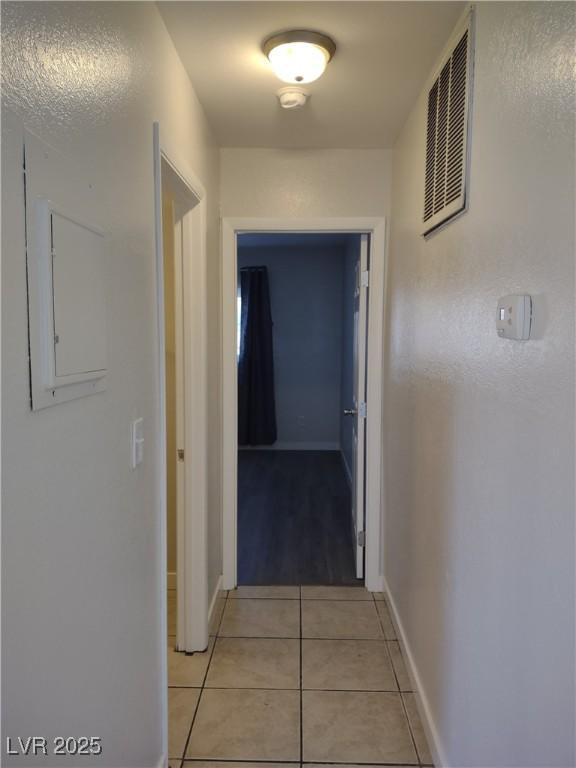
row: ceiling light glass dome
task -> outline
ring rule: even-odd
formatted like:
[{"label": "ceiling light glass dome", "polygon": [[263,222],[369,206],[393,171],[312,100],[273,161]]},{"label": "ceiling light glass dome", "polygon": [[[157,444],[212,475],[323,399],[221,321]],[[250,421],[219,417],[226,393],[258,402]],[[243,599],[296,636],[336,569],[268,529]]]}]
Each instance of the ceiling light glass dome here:
[{"label": "ceiling light glass dome", "polygon": [[278,34],[268,39],[264,44],[263,49],[270,62],[272,68],[277,77],[284,82],[297,85],[313,82],[321,76],[336,49],[334,42],[328,37],[320,33],[302,30]]}]

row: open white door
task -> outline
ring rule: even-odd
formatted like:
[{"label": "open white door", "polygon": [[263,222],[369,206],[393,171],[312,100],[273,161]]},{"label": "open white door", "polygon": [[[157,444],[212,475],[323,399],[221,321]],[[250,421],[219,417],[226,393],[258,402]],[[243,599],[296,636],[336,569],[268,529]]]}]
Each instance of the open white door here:
[{"label": "open white door", "polygon": [[177,598],[176,647],[180,650],[187,650],[186,576],[185,567],[186,560],[185,539],[186,524],[185,519],[185,482],[184,447],[185,443],[184,366],[184,325],[182,229],[182,219],[173,219],[174,243],[174,272],[173,289],[175,360],[174,359],[175,388],[176,451],[167,457],[167,461],[175,464],[176,488]]},{"label": "open white door", "polygon": [[[186,650],[186,630],[185,527],[185,468],[184,463],[185,425],[184,399],[185,395],[184,366],[184,328],[182,218],[172,191],[167,183],[163,189],[162,208],[164,271],[165,332],[166,432],[167,499],[169,546],[173,546],[172,537],[176,544],[176,576],[177,598],[176,621],[176,648]],[[171,531],[173,525],[177,531]]]},{"label": "open white door", "polygon": [[368,272],[368,258],[369,238],[368,234],[362,234],[360,246],[360,257],[357,263],[354,320],[354,357],[353,408],[347,412],[353,419],[352,513],[355,530],[356,577],[360,579],[364,577],[365,529],[365,477],[366,391],[367,314]]}]

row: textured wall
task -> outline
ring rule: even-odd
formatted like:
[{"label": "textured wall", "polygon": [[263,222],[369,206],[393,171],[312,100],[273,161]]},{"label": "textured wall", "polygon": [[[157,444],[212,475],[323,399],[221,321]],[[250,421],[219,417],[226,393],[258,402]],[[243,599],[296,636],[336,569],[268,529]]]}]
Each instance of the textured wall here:
[{"label": "textured wall", "polygon": [[[390,282],[390,330],[387,385],[387,506],[385,532],[385,575],[405,631],[447,764],[454,766],[574,766],[574,87],[573,83],[574,5],[558,3],[478,3],[477,8],[476,69],[473,112],[470,211],[426,242],[419,235],[423,200],[425,97],[420,98],[395,147]],[[498,338],[494,329],[497,297],[514,292],[526,292],[535,296],[536,328],[533,340],[523,344]]]},{"label": "textured wall", "polygon": [[302,447],[319,443],[335,449],[339,446],[341,364],[343,321],[342,312],[343,246],[279,246],[239,247],[238,266],[268,266],[273,327],[275,390],[278,443]]},{"label": "textured wall", "polygon": [[387,150],[280,150],[258,149],[222,149],[221,154],[221,195],[223,216],[285,217],[360,216],[383,216],[389,213],[390,167],[391,152]]},{"label": "textured wall", "polygon": [[[3,483],[2,566],[9,579],[2,579],[3,657],[3,735],[100,736],[105,758],[93,758],[94,764],[140,768],[158,765],[161,753],[161,716],[159,611],[158,514],[154,458],[157,445],[154,422],[157,399],[156,376],[155,275],[152,122],[159,119],[162,130],[207,188],[209,233],[209,300],[218,307],[218,156],[202,111],[153,3],[8,3],[2,5],[3,105],[21,117],[30,129],[64,153],[63,173],[83,173],[101,191],[108,248],[108,379],[107,392],[34,413],[30,412],[27,373],[26,287],[21,144],[3,140],[2,217],[2,279],[4,285],[2,327]],[[144,416],[146,444],[144,464],[133,472],[129,463],[129,426],[135,416]],[[211,484],[211,585],[220,572],[218,492]],[[217,320],[210,316],[211,366],[218,359],[219,339]],[[213,400],[210,405],[211,432],[219,435]],[[34,764],[63,764],[52,756]]]}]

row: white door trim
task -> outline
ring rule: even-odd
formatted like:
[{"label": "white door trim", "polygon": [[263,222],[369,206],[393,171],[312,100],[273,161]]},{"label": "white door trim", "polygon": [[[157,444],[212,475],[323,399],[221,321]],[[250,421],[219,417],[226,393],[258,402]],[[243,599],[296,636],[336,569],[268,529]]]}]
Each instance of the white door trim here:
[{"label": "white door trim", "polygon": [[[353,390],[354,394],[353,407],[357,411],[353,428],[353,451],[354,451],[352,512],[356,539],[355,546],[356,574],[357,578],[363,578],[365,573],[365,546],[359,540],[360,535],[365,533],[365,481],[364,474],[366,422],[361,413],[361,402],[365,402],[366,388],[367,353],[367,341],[368,295],[369,286],[363,284],[363,274],[369,268],[368,261],[370,250],[369,235],[362,235],[361,237],[357,276],[358,304],[358,318],[355,323],[354,376]],[[358,473],[358,466],[363,471]]]},{"label": "white door trim", "polygon": [[154,122],[153,127],[154,210],[155,221],[157,370],[156,441],[157,494],[159,553],[158,564],[159,568],[158,581],[160,614],[158,626],[159,631],[161,704],[163,754],[168,755],[167,603],[166,452],[164,278],[162,216],[162,167],[169,167],[179,180],[191,204],[182,219],[184,347],[184,399],[185,403],[184,432],[185,468],[183,552],[184,563],[178,563],[178,614],[184,617],[178,639],[180,649],[190,651],[205,650],[208,644],[208,626],[206,456],[207,435],[206,412],[207,373],[206,352],[206,194],[202,184],[180,159],[174,147],[160,131],[160,123]]},{"label": "white door trim", "polygon": [[237,259],[237,235],[245,232],[360,233],[367,233],[371,235],[368,335],[368,348],[366,450],[366,556],[365,581],[368,590],[381,591],[383,582],[382,539],[384,509],[382,488],[383,474],[383,351],[386,285],[386,223],[383,217],[310,218],[226,218],[222,220],[222,449],[223,555],[223,589],[233,589],[237,584],[237,376],[236,341]]}]

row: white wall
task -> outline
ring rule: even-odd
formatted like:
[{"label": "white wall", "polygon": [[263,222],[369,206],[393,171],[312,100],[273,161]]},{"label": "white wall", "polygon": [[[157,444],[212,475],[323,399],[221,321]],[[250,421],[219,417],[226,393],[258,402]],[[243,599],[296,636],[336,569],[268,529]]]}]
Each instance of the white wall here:
[{"label": "white wall", "polygon": [[273,328],[275,395],[278,447],[287,448],[338,449],[340,444],[340,416],[343,314],[343,246],[287,246],[279,244],[266,246],[238,247],[238,266],[266,266],[268,271]]},{"label": "white wall", "polygon": [[[423,196],[425,96],[421,96],[395,147],[390,265],[390,330],[386,392],[388,460],[385,537],[385,573],[448,766],[574,766],[574,94],[573,75],[574,7],[559,3],[478,3],[477,8],[476,66],[473,116],[470,211],[426,242],[419,236]],[[499,295],[524,291],[535,296],[536,328],[534,340],[521,344],[496,337],[495,308]]]},{"label": "white wall", "polygon": [[[105,758],[82,758],[82,763],[140,768],[157,765],[161,754],[161,705],[157,488],[154,467],[157,439],[154,426],[157,392],[152,123],[159,119],[162,130],[207,188],[209,211],[209,297],[218,307],[218,153],[201,109],[153,3],[9,3],[2,7],[3,103],[67,157],[63,174],[82,168],[100,190],[110,254],[108,265],[108,384],[106,392],[32,414],[29,407],[24,221],[21,146],[3,138],[2,217],[3,486],[2,563],[3,659],[3,736],[101,736]],[[137,416],[145,417],[145,463],[135,472],[129,467],[129,424]],[[218,494],[213,483],[210,500],[211,586],[220,572]],[[210,319],[210,346],[217,361],[219,338],[217,320]],[[34,764],[62,765],[62,758],[35,759]],[[210,404],[211,432],[217,433],[214,400]]]},{"label": "white wall", "polygon": [[221,149],[221,200],[223,216],[256,217],[382,216],[388,214],[390,204],[391,150],[301,150],[233,149]]}]

